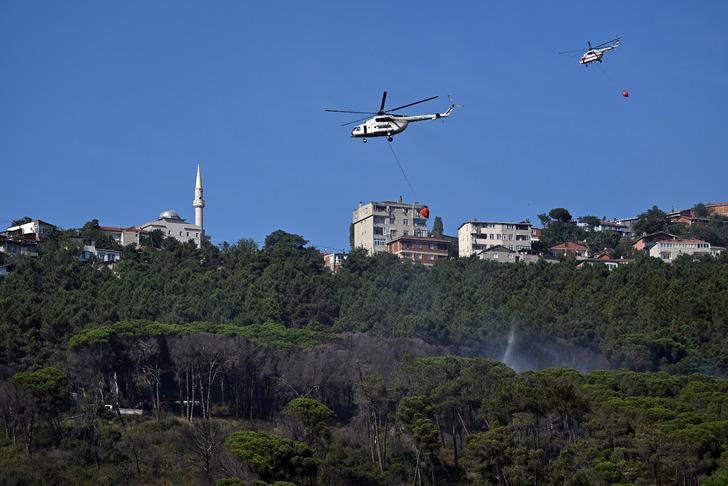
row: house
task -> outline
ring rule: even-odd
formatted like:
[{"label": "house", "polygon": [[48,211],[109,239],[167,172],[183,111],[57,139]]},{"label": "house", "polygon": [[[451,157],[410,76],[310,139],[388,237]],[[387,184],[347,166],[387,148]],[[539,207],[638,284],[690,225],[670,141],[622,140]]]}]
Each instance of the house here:
[{"label": "house", "polygon": [[701,240],[679,239],[656,241],[649,249],[649,254],[651,257],[658,258],[668,263],[672,262],[678,257],[682,255],[700,256],[705,255],[718,256],[721,251],[711,247],[710,243]]},{"label": "house", "polygon": [[147,233],[140,229],[132,227],[128,228],[101,226],[99,228],[102,235],[108,236],[122,246],[126,246],[134,244],[138,247],[142,246],[146,239]]},{"label": "house", "polygon": [[667,240],[673,240],[678,238],[677,236],[667,232],[661,231],[653,233],[646,235],[644,235],[635,241],[632,246],[635,251],[642,251],[648,248],[653,244],[658,241]]},{"label": "house", "polygon": [[706,217],[699,217],[695,215],[692,209],[686,209],[670,212],[665,215],[665,219],[668,223],[675,224],[681,224],[689,226],[697,222],[702,223],[707,223],[710,219]]},{"label": "house", "polygon": [[602,232],[603,231],[611,231],[619,233],[624,236],[627,236],[631,233],[629,228],[625,225],[617,221],[611,221],[601,220],[597,226],[592,226],[586,223],[580,222],[576,225],[586,231]]},{"label": "house", "polygon": [[56,227],[49,223],[39,220],[34,220],[29,222],[11,227],[5,230],[4,234],[9,237],[21,237],[27,240],[30,236],[37,241],[46,238]]},{"label": "house", "polygon": [[621,218],[613,220],[613,222],[619,224],[627,229],[627,236],[634,236],[634,228],[635,224],[639,221],[639,218],[635,216],[636,217]]},{"label": "house", "polygon": [[626,259],[622,258],[618,259],[607,257],[603,254],[601,257],[589,258],[582,259],[577,265],[579,269],[583,268],[587,265],[591,265],[602,264],[606,266],[609,270],[613,270],[617,267],[633,263],[635,259]]},{"label": "house", "polygon": [[543,228],[532,228],[531,233],[531,241],[540,241],[541,238],[543,234]]},{"label": "house", "polygon": [[549,248],[549,254],[557,258],[565,258],[568,256],[578,259],[585,258],[589,256],[588,254],[589,250],[587,246],[581,244],[576,242],[565,242],[553,246]]},{"label": "house", "polygon": [[337,273],[341,268],[348,255],[347,253],[339,253],[333,252],[331,253],[322,253],[322,257],[324,262],[324,266],[332,272]]},{"label": "house", "polygon": [[706,209],[707,209],[710,215],[715,215],[719,216],[728,217],[728,202],[723,202],[719,203],[715,203],[705,204]]},{"label": "house", "polygon": [[123,252],[116,250],[96,248],[96,241],[75,237],[68,241],[73,244],[66,248],[73,250],[79,260],[85,262],[113,263],[119,261]]},{"label": "house", "polygon": [[438,238],[430,236],[412,236],[408,235],[397,238],[387,244],[388,251],[402,259],[410,260],[427,266],[432,266],[436,261],[448,259],[448,241],[443,238]]},{"label": "house", "polygon": [[462,223],[458,229],[459,257],[467,257],[477,254],[486,249],[499,245],[515,251],[530,250],[532,246],[532,225],[528,222],[520,222],[484,221],[473,220]]},{"label": "house", "polygon": [[4,235],[0,235],[0,253],[7,254],[13,256],[38,256],[38,249],[39,243],[37,235],[31,233],[24,235],[9,237]]}]

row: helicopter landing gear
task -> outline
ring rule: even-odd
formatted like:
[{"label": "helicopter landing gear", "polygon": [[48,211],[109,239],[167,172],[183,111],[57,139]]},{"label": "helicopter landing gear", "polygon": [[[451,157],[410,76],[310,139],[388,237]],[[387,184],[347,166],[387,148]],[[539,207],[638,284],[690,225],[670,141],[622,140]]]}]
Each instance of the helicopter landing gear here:
[{"label": "helicopter landing gear", "polygon": [[388,142],[392,143],[391,142],[393,141],[393,137],[392,136],[388,136],[387,138]]}]

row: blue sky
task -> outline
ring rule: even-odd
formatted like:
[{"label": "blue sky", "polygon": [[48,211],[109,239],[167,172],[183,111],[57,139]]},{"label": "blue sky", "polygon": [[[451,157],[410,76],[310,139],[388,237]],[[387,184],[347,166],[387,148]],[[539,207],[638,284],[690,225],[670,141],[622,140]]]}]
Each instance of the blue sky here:
[{"label": "blue sky", "polygon": [[[576,215],[627,217],[656,204],[665,209],[728,199],[728,140],[725,115],[728,104],[728,3],[663,1],[559,2],[405,2],[143,2],[10,0],[0,3],[0,165],[3,183],[0,225],[25,215],[74,228],[95,217],[106,225],[139,225],[171,207],[191,221],[195,163],[201,161],[206,203],[206,229],[216,243],[247,238],[261,241],[276,228],[299,234],[321,247],[346,248],[351,212],[359,202],[403,197],[422,201],[443,218],[448,234],[469,218],[537,221],[536,214],[562,205]],[[442,98],[416,107],[428,112],[445,110],[449,93],[465,106],[449,120],[416,124],[395,139],[394,146],[415,191],[413,195],[382,138],[365,143],[349,138],[348,115],[324,113],[323,108],[375,110],[385,89],[392,107],[437,94]],[[606,56],[601,68],[579,66],[576,58],[556,53],[609,39],[621,34],[622,47]]]}]

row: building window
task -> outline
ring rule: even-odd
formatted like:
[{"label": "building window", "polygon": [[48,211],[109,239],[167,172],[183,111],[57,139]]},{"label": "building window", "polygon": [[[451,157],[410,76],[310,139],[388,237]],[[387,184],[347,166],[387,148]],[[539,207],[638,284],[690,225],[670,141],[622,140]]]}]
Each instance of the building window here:
[{"label": "building window", "polygon": [[403,234],[404,236],[408,236],[409,235],[409,231],[407,230],[403,230]]},{"label": "building window", "polygon": [[404,218],[403,220],[403,224],[406,225],[410,224],[409,223],[409,219],[408,218]]},{"label": "building window", "polygon": [[376,235],[384,235],[384,229],[381,227],[375,226],[373,230],[373,234]]}]

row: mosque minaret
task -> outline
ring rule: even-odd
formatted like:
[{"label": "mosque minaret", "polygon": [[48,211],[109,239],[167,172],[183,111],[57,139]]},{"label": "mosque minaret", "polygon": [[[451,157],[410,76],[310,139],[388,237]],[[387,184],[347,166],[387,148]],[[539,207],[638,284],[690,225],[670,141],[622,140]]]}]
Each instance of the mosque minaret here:
[{"label": "mosque minaret", "polygon": [[[205,205],[205,202],[203,198],[203,191],[201,178],[200,165],[198,161],[197,170],[195,190],[195,198],[193,202],[193,206],[195,209],[195,225],[199,226],[201,231],[202,236],[204,237],[203,212],[203,209]],[[202,238],[199,239],[202,241]]]}]

